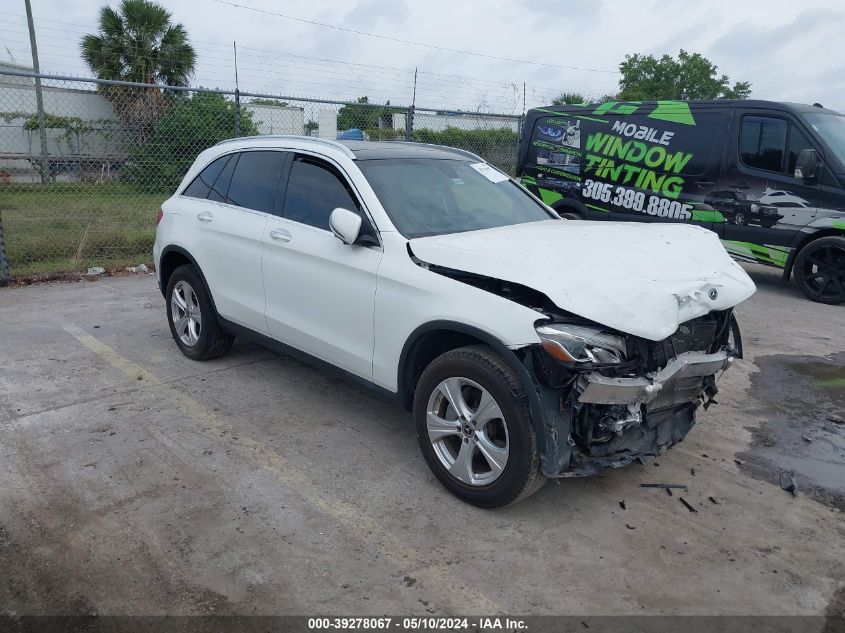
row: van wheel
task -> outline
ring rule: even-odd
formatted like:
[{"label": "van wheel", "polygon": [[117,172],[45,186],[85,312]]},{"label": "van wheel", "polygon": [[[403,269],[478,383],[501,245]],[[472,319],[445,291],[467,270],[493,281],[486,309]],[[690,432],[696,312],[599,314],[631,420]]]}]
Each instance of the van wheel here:
[{"label": "van wheel", "polygon": [[223,355],[229,351],[235,338],[224,332],[219,326],[216,313],[204,284],[195,268],[190,265],[181,265],[173,272],[168,281],[166,294],[167,316],[173,338],[180,350],[188,357],[194,360],[209,360]]},{"label": "van wheel", "polygon": [[540,471],[536,439],[524,388],[514,372],[501,357],[485,346],[471,346],[450,351],[433,360],[424,371],[415,390],[413,413],[418,441],[425,460],[436,477],[449,491],[466,502],[485,508],[500,507],[520,500],[539,490],[546,480]]},{"label": "van wheel", "polygon": [[845,303],[845,237],[839,236],[830,236],[817,239],[804,246],[799,252],[795,261],[793,273],[797,287],[808,298],[813,301],[832,305]]},{"label": "van wheel", "polygon": [[575,212],[557,212],[562,218],[572,220],[584,220],[584,218],[579,214]]}]

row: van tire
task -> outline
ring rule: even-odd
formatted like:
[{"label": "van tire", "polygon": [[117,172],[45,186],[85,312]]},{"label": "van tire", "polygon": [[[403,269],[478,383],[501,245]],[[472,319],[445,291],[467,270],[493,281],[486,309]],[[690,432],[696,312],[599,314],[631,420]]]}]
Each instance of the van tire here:
[{"label": "van tire", "polygon": [[845,236],[834,235],[818,238],[804,245],[796,256],[792,272],[796,286],[810,301],[832,305],[845,304]]}]

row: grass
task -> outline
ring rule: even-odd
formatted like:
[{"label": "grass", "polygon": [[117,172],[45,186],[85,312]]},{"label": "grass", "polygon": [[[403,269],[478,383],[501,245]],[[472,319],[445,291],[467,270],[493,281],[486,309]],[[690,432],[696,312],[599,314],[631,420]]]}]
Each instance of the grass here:
[{"label": "grass", "polygon": [[57,183],[49,185],[29,184],[0,185],[0,208],[8,257],[13,278],[31,275],[84,271],[90,266],[113,268],[150,262],[152,246],[155,238],[156,212],[168,194],[142,193],[127,185],[116,183],[92,184],[78,183]]}]

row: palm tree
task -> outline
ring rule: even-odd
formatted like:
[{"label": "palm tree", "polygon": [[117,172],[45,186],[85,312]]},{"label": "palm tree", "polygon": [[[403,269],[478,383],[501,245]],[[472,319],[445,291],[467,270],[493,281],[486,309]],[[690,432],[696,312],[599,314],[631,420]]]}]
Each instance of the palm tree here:
[{"label": "palm tree", "polygon": [[[98,78],[168,86],[186,86],[194,71],[196,54],[188,39],[188,34],[182,24],[171,24],[171,13],[160,5],[148,0],[122,0],[118,11],[106,5],[100,9],[98,33],[86,35],[82,38],[81,49],[83,59]],[[100,90],[112,103],[119,116],[127,123],[139,124],[143,130],[165,107],[165,97],[161,90],[106,86]]]},{"label": "palm tree", "polygon": [[553,105],[578,105],[586,102],[585,98],[581,93],[567,92],[563,92],[552,101]]}]

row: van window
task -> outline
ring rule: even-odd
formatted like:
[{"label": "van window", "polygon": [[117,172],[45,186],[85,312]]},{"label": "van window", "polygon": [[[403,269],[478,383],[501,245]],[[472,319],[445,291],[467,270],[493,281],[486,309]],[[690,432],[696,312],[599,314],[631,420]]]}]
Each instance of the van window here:
[{"label": "van window", "polygon": [[270,213],[275,213],[276,196],[279,188],[279,184],[284,165],[285,153],[278,151],[250,151],[241,153],[230,184],[227,195],[227,202],[244,208]]},{"label": "van window", "polygon": [[773,117],[753,116],[746,116],[742,120],[740,143],[740,154],[742,162],[749,167],[775,172],[783,173],[783,157],[786,138],[787,124],[785,120]]},{"label": "van window", "polygon": [[800,152],[806,149],[814,149],[807,138],[796,125],[791,124],[789,132],[788,149],[788,161],[787,174],[793,177],[798,156]]}]

